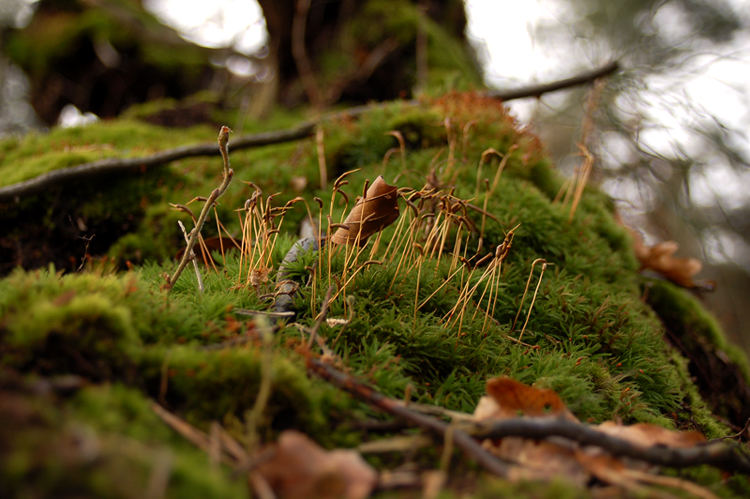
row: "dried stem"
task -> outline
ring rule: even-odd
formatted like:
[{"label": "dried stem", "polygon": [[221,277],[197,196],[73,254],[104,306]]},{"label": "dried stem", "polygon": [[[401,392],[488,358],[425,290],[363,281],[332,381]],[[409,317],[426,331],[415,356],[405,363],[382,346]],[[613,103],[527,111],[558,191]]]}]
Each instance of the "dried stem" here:
[{"label": "dried stem", "polygon": [[179,277],[186,266],[204,223],[211,208],[216,201],[226,190],[231,182],[234,172],[230,167],[227,146],[230,129],[223,125],[218,136],[218,142],[223,161],[223,180],[219,187],[213,190],[205,203],[201,212],[188,240],[186,249],[180,262],[174,273],[169,279],[167,284],[169,289],[173,287]]},{"label": "dried stem", "polygon": [[[193,250],[191,248],[189,258],[193,265],[200,293],[204,293],[204,287],[202,279],[198,265],[196,261],[196,257]],[[189,243],[189,238],[185,228],[182,222],[178,220],[178,224],[183,234],[186,243]]]},{"label": "dried stem", "polygon": [[476,431],[470,432],[476,437],[482,439],[496,439],[513,436],[537,439],[551,437],[562,437],[586,445],[597,446],[617,456],[622,456],[653,464],[677,468],[681,468],[706,464],[731,472],[750,473],[750,460],[742,451],[740,446],[716,442],[685,448],[677,448],[657,445],[646,447],[602,432],[585,424],[562,419],[515,418],[478,424]]},{"label": "dried stem", "polygon": [[[451,425],[435,418],[413,411],[401,402],[384,396],[377,391],[359,382],[351,376],[340,371],[335,368],[316,359],[311,358],[307,361],[309,371],[326,380],[372,406],[394,415],[433,433],[445,439]],[[507,476],[508,472],[507,465],[489,452],[463,430],[454,427],[452,438],[453,444],[484,467],[488,471],[499,476]]]}]

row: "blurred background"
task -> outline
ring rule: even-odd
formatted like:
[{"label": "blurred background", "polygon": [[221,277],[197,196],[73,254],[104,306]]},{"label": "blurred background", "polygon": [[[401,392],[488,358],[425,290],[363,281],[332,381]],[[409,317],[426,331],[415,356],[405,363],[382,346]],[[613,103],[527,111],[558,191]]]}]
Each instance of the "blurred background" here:
[{"label": "blurred background", "polygon": [[[410,96],[426,88],[466,88],[483,84],[490,88],[509,89],[566,77],[618,60],[622,70],[608,79],[593,109],[593,127],[586,141],[596,160],[592,181],[612,196],[624,221],[641,232],[649,244],[670,239],[680,244],[679,256],[695,256],[705,263],[699,278],[716,281],[716,291],[700,295],[727,330],[733,342],[750,351],[750,153],[750,0],[630,0],[624,3],[601,0],[429,0],[396,2],[339,0],[72,0],[0,0],[0,135],[18,135],[55,126],[78,126],[116,116],[131,105],[157,99],[183,99],[203,91],[212,91],[218,105],[239,107],[241,116],[261,117],[274,106],[331,106]],[[558,168],[569,176],[581,161],[578,150],[589,87],[579,87],[508,103],[520,121],[539,134]],[[470,63],[460,75],[440,71],[438,55],[420,46],[420,32],[433,36],[433,25],[441,25],[451,38],[440,51],[449,52],[459,45],[470,54]],[[400,24],[357,23],[359,11],[398,10],[401,4],[416,5],[419,16],[406,9],[401,24],[413,21],[417,28],[416,41],[404,49]],[[179,127],[179,120],[206,120],[205,101],[195,101],[175,115],[161,114],[159,124]],[[309,80],[299,64],[307,60],[318,84]]]}]

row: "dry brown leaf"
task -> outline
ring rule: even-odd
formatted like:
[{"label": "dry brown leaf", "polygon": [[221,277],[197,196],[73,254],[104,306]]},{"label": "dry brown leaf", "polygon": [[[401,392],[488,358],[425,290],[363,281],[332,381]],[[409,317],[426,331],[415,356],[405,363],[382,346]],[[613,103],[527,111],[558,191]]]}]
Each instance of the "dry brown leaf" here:
[{"label": "dry brown leaf", "polygon": [[688,288],[703,287],[714,287],[710,282],[698,283],[693,280],[693,276],[702,270],[702,265],[700,261],[694,258],[679,258],[674,256],[675,252],[679,249],[679,245],[673,241],[666,241],[650,246],[646,246],[640,234],[636,231],[626,226],[620,222],[630,233],[633,239],[634,251],[643,269],[649,269],[655,271],[674,283]]},{"label": "dry brown leaf", "polygon": [[288,430],[281,433],[272,458],[260,464],[256,470],[270,485],[279,498],[337,498],[358,499],[368,497],[376,484],[377,480],[377,473],[354,451],[341,449],[326,451],[302,433],[292,430]]},{"label": "dry brown leaf", "polygon": [[[568,440],[552,437],[542,440],[536,440],[517,437],[505,437],[494,441],[484,440],[483,446],[505,460],[515,463],[509,474],[510,480],[548,479],[563,477],[582,486],[586,485],[592,476],[604,482],[636,494],[652,495],[657,491],[646,487],[641,483],[660,484],[663,477],[647,473],[642,463],[616,457],[597,447],[582,447]],[[475,420],[502,419],[524,417],[555,416],[578,422],[554,391],[532,387],[506,377],[499,377],[487,381],[487,396],[481,398],[474,413]],[[680,448],[691,447],[706,440],[701,434],[693,431],[681,432],[643,423],[626,426],[606,422],[591,428],[641,446],[663,445]],[[689,485],[670,481],[669,486],[688,490]],[[697,489],[688,491],[696,494]]]},{"label": "dry brown leaf", "polygon": [[643,423],[639,423],[627,426],[619,425],[611,421],[607,421],[595,427],[599,431],[646,447],[654,445],[663,445],[671,447],[683,448],[692,447],[698,444],[706,441],[705,437],[697,431],[675,431],[651,424]]},{"label": "dry brown leaf", "polygon": [[489,380],[486,385],[486,389],[489,396],[481,399],[474,414],[476,420],[491,419],[503,419],[524,416],[536,417],[543,416],[549,416],[562,417],[569,420],[578,421],[575,417],[566,407],[560,398],[553,390],[536,388],[524,384],[507,377],[497,377]]},{"label": "dry brown leaf", "polygon": [[575,459],[576,447],[572,445],[548,441],[538,441],[514,437],[506,437],[490,448],[491,452],[506,460],[518,464],[510,469],[509,480],[551,480],[555,478],[563,478],[580,486],[584,486],[588,482],[590,477],[588,471]]},{"label": "dry brown leaf", "polygon": [[365,198],[359,198],[343,223],[346,228],[339,227],[332,237],[333,244],[355,244],[358,240],[360,244],[364,244],[371,235],[378,232],[395,221],[399,215],[397,186],[388,185],[382,177],[378,176],[366,191]]}]

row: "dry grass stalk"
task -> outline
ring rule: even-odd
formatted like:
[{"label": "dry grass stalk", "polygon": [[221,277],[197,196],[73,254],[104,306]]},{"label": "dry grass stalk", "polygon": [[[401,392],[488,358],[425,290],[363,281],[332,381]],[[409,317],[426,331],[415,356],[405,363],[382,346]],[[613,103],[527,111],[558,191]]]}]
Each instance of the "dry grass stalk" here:
[{"label": "dry grass stalk", "polygon": [[534,269],[537,263],[541,263],[541,271],[539,277],[532,299],[531,303],[527,312],[526,318],[518,338],[519,342],[521,341],[530,318],[530,315],[534,305],[542,280],[544,272],[549,264],[543,258],[540,258],[533,260],[525,290],[522,297],[521,304],[519,305],[519,309],[514,320],[511,330],[515,329],[516,322],[520,314],[529,286]]}]

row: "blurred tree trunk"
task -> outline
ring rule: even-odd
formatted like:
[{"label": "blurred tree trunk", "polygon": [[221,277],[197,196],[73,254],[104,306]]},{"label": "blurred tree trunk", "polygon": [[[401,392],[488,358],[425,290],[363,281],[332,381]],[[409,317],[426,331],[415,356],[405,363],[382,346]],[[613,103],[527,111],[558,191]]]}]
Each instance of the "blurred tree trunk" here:
[{"label": "blurred tree trunk", "polygon": [[[466,18],[463,2],[459,0],[401,0],[388,2],[380,0],[357,1],[353,0],[258,0],[265,16],[270,39],[270,54],[278,88],[278,98],[283,104],[294,105],[304,99],[314,101],[313,104],[326,104],[342,100],[356,101],[381,100],[407,96],[425,75],[421,74],[426,68],[419,68],[418,58],[425,57],[427,35],[423,24],[425,17],[441,27],[444,33],[465,49],[464,56],[473,61],[473,53],[469,47],[465,36]],[[475,73],[479,74],[478,66],[474,64]]]},{"label": "blurred tree trunk", "polygon": [[142,7],[140,0],[114,1],[108,0],[41,0],[29,25],[20,30],[7,30],[1,47],[11,60],[25,71],[31,82],[31,101],[39,117],[49,125],[55,124],[64,105],[73,104],[83,112],[92,112],[101,117],[114,117],[132,104],[164,97],[183,98],[207,87],[224,70],[211,64],[211,58],[219,51],[200,47],[184,40],[172,29],[162,24]]}]

